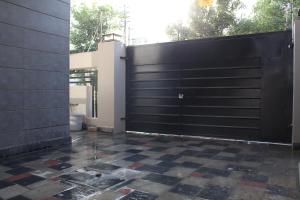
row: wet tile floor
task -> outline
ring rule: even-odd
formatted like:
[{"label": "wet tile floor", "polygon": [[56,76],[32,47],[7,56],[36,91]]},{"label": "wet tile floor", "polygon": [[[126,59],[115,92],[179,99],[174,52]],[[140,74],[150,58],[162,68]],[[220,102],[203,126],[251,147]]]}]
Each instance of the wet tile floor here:
[{"label": "wet tile floor", "polygon": [[72,133],[73,141],[72,145],[52,150],[46,150],[30,154],[0,160],[0,199],[21,200],[34,199],[38,200],[81,199],[118,200],[202,200],[286,200],[300,199],[298,176],[298,163],[300,159],[300,153],[293,153],[289,147],[231,142],[202,140],[145,136],[129,134],[111,136],[103,133],[93,134],[83,132],[79,133]]}]

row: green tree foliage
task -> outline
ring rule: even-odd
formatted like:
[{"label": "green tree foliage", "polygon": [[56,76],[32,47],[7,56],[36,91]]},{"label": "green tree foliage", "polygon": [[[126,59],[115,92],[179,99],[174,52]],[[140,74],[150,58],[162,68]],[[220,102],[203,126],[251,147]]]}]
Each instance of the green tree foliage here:
[{"label": "green tree foliage", "polygon": [[232,25],[236,23],[236,12],[242,5],[240,0],[216,0],[215,5],[210,7],[200,7],[197,0],[195,0],[192,6],[190,16],[190,22],[188,26],[184,26],[180,23],[174,24],[168,27],[167,33],[172,40],[181,40],[199,38],[212,37],[221,36],[225,34]]},{"label": "green tree foliage", "polygon": [[102,6],[94,4],[90,7],[82,3],[79,7],[72,7],[72,14],[73,20],[71,28],[70,38],[71,42],[73,48],[72,53],[82,52],[95,51],[97,48],[98,43],[102,40],[103,35],[116,30],[120,30],[121,26],[121,15],[110,6],[106,5],[102,5]]},{"label": "green tree foliage", "polygon": [[185,40],[191,38],[192,38],[191,32],[189,27],[185,26],[183,23],[179,22],[174,24],[173,24],[167,27],[167,33],[173,40],[178,41]]},{"label": "green tree foliage", "polygon": [[300,0],[257,0],[257,2],[253,9],[253,16],[247,19],[242,19],[230,29],[230,34],[245,34],[261,32],[265,32],[280,31],[288,29],[291,29],[292,25],[292,16],[297,14],[296,10],[300,8]]},{"label": "green tree foliage", "polygon": [[174,24],[168,27],[167,33],[172,40],[181,40],[222,36],[231,35],[248,34],[262,32],[282,31],[281,30],[291,29],[292,23],[292,16],[296,17],[297,10],[300,9],[300,0],[257,0],[252,12],[253,14],[246,18],[237,18],[237,11],[244,7],[240,0],[216,0],[215,5],[209,8],[203,7],[199,7],[196,0],[194,4],[193,4],[190,15],[190,23],[186,26],[184,26],[180,23]]}]

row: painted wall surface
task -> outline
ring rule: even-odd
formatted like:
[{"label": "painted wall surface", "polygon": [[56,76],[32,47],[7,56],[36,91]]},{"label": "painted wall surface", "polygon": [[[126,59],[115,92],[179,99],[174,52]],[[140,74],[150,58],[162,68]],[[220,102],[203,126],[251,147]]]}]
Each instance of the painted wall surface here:
[{"label": "painted wall surface", "polygon": [[34,149],[41,148],[45,145],[49,146],[50,143],[57,143],[69,140],[69,92],[68,83],[69,61],[69,42],[70,0],[53,0],[49,1],[33,0],[0,0],[0,150],[1,154],[11,154]]},{"label": "painted wall surface", "polygon": [[113,130],[114,133],[119,133],[125,131],[125,93],[125,78],[126,74],[125,67],[125,60],[120,58],[125,56],[125,46],[121,42],[117,41],[111,41],[107,42],[103,42],[98,45],[98,50],[93,52],[87,53],[70,54],[70,69],[83,69],[96,68],[98,71],[98,118],[87,118],[87,124],[90,125],[96,126],[105,130]]},{"label": "painted wall surface", "polygon": [[294,97],[293,102],[294,100],[293,107],[293,142],[296,146],[300,146],[300,103],[299,105],[300,99],[300,20],[296,20],[295,22],[294,31],[294,87]]}]

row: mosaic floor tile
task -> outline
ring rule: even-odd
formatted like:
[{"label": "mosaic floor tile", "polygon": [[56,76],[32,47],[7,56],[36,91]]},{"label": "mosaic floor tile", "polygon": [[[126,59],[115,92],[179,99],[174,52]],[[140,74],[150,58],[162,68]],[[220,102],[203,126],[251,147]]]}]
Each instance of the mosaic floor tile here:
[{"label": "mosaic floor tile", "polygon": [[14,185],[13,183],[3,180],[1,181],[0,182],[0,190],[7,187]]},{"label": "mosaic floor tile", "polygon": [[21,167],[14,168],[10,170],[9,170],[5,172],[13,175],[16,175],[28,172],[31,172],[32,170],[31,168],[20,166]]},{"label": "mosaic floor tile", "polygon": [[124,160],[129,161],[135,162],[143,160],[147,158],[148,158],[148,156],[142,155],[133,155],[135,156],[131,156],[124,159]]},{"label": "mosaic floor tile", "polygon": [[188,161],[181,163],[182,168],[183,167],[190,168],[199,168],[203,165],[201,164],[200,164],[192,162],[186,162]]},{"label": "mosaic floor tile", "polygon": [[[158,137],[127,134],[118,134],[114,135],[101,133],[93,134],[82,132],[71,133],[75,139],[72,145],[56,149],[38,152],[0,160],[0,200],[23,196],[30,199],[45,200],[74,199],[83,199],[88,198],[98,200],[114,200],[122,198],[129,199],[188,200],[221,200],[225,199],[232,200],[299,200],[298,165],[300,158],[300,153],[292,152],[289,147],[259,144],[251,144],[232,142],[174,138],[170,137]],[[127,191],[119,192],[121,188],[132,188]]]},{"label": "mosaic floor tile", "polygon": [[138,191],[135,191],[122,198],[119,200],[153,200],[157,199],[157,196],[152,194],[147,193]]},{"label": "mosaic floor tile", "polygon": [[136,154],[142,152],[142,150],[133,149],[129,149],[127,150],[126,151],[126,152]]},{"label": "mosaic floor tile", "polygon": [[204,167],[200,167],[196,172],[198,172],[202,174],[206,174],[216,176],[220,176],[227,177],[229,176],[231,172],[230,171],[217,169]]},{"label": "mosaic floor tile", "polygon": [[199,192],[200,194],[201,188],[196,186],[183,184],[179,184],[177,185],[169,191],[172,192],[184,195],[191,197],[193,197],[197,195]]},{"label": "mosaic floor tile", "polygon": [[142,178],[145,180],[149,180],[153,182],[159,183],[167,185],[174,185],[181,181],[181,179],[176,177],[169,176],[156,174],[153,173],[148,175]]},{"label": "mosaic floor tile", "polygon": [[19,180],[15,181],[15,183],[23,186],[27,186],[41,181],[46,180],[43,178],[38,176],[32,175],[33,176],[29,176]]},{"label": "mosaic floor tile", "polygon": [[146,171],[156,173],[158,173],[162,174],[166,172],[171,168],[157,165],[151,165],[145,164],[135,170]]},{"label": "mosaic floor tile", "polygon": [[212,200],[225,200],[229,198],[230,192],[228,188],[221,187],[213,185],[209,185],[202,190],[198,196],[205,199]]},{"label": "mosaic floor tile", "polygon": [[50,167],[50,168],[60,171],[67,169],[72,167],[72,165],[68,163],[60,163],[62,164],[55,165]]},{"label": "mosaic floor tile", "polygon": [[177,155],[168,154],[164,155],[157,159],[167,162],[171,162],[174,161],[179,158],[180,158],[180,155]]},{"label": "mosaic floor tile", "polygon": [[7,199],[10,200],[32,200],[21,195],[18,195],[18,196],[11,198]]}]

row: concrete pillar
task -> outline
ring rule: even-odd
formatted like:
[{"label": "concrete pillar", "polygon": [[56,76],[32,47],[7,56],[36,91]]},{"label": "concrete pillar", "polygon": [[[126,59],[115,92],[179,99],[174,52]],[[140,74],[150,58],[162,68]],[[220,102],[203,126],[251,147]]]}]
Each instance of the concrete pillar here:
[{"label": "concrete pillar", "polygon": [[300,149],[300,21],[299,19],[295,21],[294,28],[293,37],[294,35],[294,82],[293,103],[293,134],[292,139],[293,147],[296,149]]},{"label": "concrete pillar", "polygon": [[116,133],[120,133],[125,131],[125,120],[124,122],[125,114],[125,60],[120,59],[125,56],[125,47],[121,42],[117,41],[110,41],[108,42],[104,42],[99,44],[96,58],[94,58],[98,60],[95,62],[100,63],[98,70],[98,114],[97,125],[101,130]]}]

